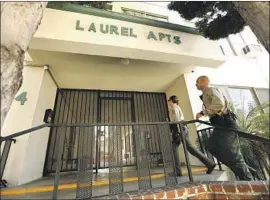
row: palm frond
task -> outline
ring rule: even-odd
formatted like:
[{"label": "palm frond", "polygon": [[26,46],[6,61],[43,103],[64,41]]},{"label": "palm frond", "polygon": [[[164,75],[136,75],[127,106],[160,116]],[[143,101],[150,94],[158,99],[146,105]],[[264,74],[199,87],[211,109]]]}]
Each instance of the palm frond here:
[{"label": "palm frond", "polygon": [[267,101],[263,103],[262,104],[252,108],[248,114],[247,113],[247,118],[251,118],[259,114],[263,113],[263,110],[267,108],[269,108],[270,104],[270,101]]}]

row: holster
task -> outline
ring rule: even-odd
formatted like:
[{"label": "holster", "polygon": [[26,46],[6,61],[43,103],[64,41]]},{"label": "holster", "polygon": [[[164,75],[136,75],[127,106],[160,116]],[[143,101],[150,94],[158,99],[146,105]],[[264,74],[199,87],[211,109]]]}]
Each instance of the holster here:
[{"label": "holster", "polygon": [[[212,125],[225,126],[229,123],[234,122],[236,120],[236,116],[234,117],[229,113],[222,115],[217,115],[210,117],[210,121]],[[233,114],[235,115],[234,112]]]}]

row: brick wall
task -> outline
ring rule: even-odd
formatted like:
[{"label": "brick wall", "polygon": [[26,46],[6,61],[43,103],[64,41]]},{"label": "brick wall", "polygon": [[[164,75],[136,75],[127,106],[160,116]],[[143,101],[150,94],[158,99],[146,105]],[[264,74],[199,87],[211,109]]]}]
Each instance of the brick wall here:
[{"label": "brick wall", "polygon": [[114,196],[108,196],[103,198],[108,199],[186,199],[190,200],[205,199],[231,199],[235,200],[237,199],[244,200],[248,199],[261,200],[270,200],[269,191],[269,182],[257,181],[246,182],[244,181],[238,181],[236,182],[198,182],[191,184],[182,184],[177,186],[164,188],[152,189],[144,192],[128,193],[123,194]]}]

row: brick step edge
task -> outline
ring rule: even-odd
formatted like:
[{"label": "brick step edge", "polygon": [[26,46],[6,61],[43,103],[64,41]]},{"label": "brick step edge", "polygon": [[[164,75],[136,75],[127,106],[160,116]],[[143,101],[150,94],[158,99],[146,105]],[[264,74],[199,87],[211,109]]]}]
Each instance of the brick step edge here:
[{"label": "brick step edge", "polygon": [[191,200],[200,199],[256,199],[268,200],[270,199],[269,192],[269,182],[265,181],[246,181],[224,182],[220,182],[216,181],[208,182],[204,181],[202,182],[188,183],[176,185],[176,186],[152,189],[142,192],[123,193],[123,194],[100,197],[97,199],[187,199]]}]

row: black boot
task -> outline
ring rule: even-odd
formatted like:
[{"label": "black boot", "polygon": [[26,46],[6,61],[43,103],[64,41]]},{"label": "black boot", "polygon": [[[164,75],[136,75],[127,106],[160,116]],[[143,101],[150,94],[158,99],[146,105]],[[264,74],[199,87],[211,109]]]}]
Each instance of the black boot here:
[{"label": "black boot", "polygon": [[213,165],[207,168],[209,169],[206,171],[206,174],[211,174],[215,168],[216,166],[216,164]]}]

